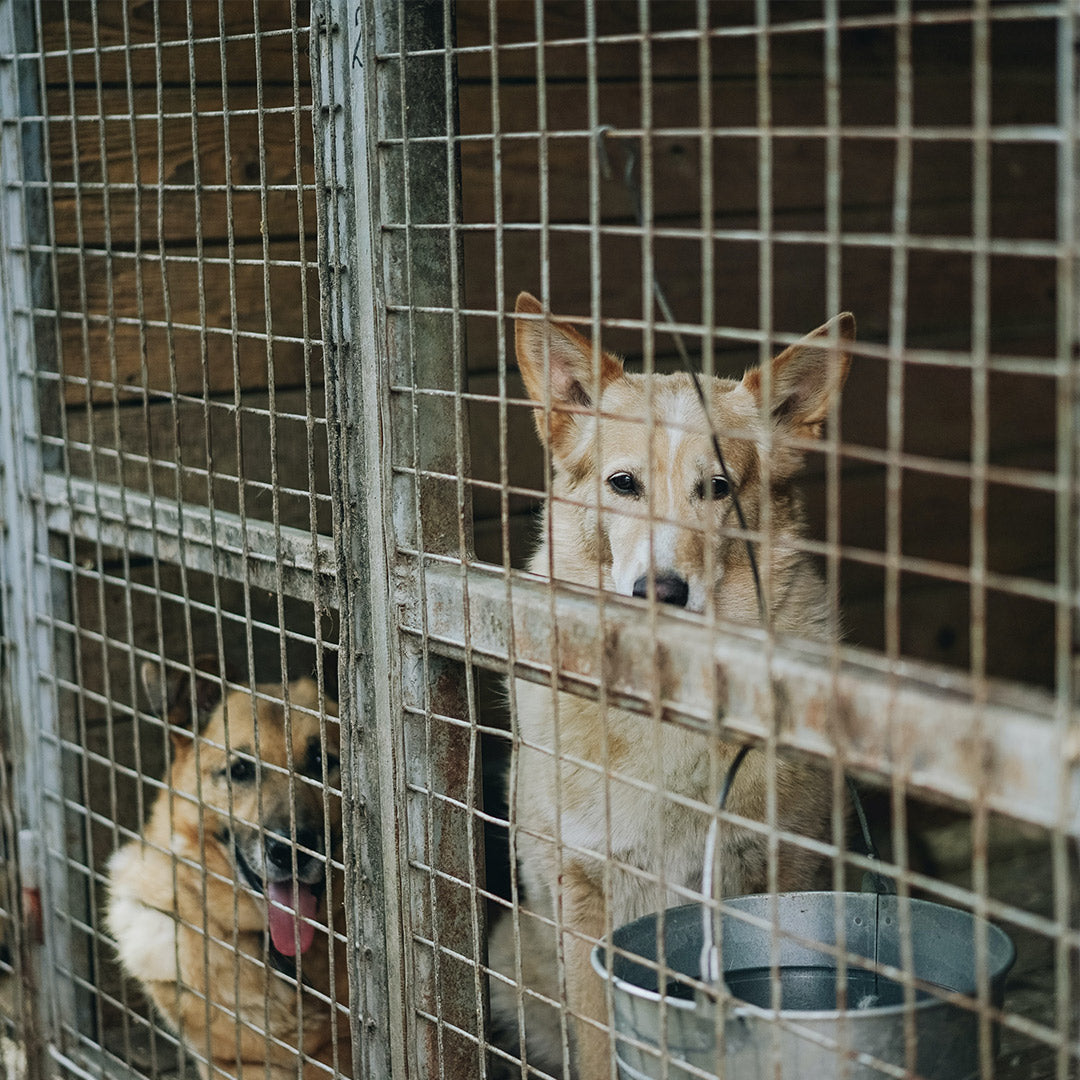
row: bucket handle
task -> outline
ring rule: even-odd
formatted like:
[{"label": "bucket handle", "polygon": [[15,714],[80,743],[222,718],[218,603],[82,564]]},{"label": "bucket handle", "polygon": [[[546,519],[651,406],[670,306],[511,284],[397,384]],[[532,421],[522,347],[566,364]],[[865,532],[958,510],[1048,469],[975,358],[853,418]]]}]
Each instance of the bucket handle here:
[{"label": "bucket handle", "polygon": [[[703,871],[702,892],[705,903],[702,908],[702,948],[700,961],[701,981],[708,985],[719,986],[722,980],[719,952],[715,945],[714,926],[715,912],[712,907],[719,826],[719,815],[712,817],[707,836]],[[851,777],[847,775],[846,780],[868,857],[876,862],[881,860],[870,832],[868,821],[857,786]],[[718,799],[718,809],[723,812],[738,772],[751,748],[750,744],[742,744],[727,769]],[[878,872],[870,870],[864,872],[861,891],[882,894],[895,893],[895,884]]]},{"label": "bucket handle", "polygon": [[[702,905],[702,948],[700,962],[701,979],[707,986],[722,986],[719,952],[714,943],[714,911],[710,902]],[[707,836],[703,871],[702,892],[704,900],[712,902],[719,827],[719,814],[712,816]],[[718,810],[723,811],[738,771],[752,747],[747,743],[740,747],[726,772],[718,801]]]}]

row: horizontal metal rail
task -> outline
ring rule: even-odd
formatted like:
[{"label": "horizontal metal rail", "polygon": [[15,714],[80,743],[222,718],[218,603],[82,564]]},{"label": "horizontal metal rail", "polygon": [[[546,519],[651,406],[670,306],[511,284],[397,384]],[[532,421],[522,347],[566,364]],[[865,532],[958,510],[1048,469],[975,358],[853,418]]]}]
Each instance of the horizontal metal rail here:
[{"label": "horizontal metal rail", "polygon": [[[721,713],[721,734],[734,740],[764,740],[774,729],[790,748],[833,759],[841,751],[846,767],[884,777],[901,776],[909,786],[970,804],[977,798],[1002,815],[1080,835],[1080,770],[1072,769],[1069,790],[1062,793],[1052,779],[1057,761],[1080,758],[1080,713],[1074,707],[1062,723],[1058,701],[1041,692],[991,686],[991,699],[980,703],[969,679],[938,668],[904,661],[890,668],[885,658],[844,646],[839,664],[831,664],[831,649],[778,640],[767,650],[764,633],[706,627],[695,617],[662,612],[655,633],[639,602],[560,585],[513,574],[509,584],[501,573],[431,564],[424,571],[429,649],[471,659],[482,666],[506,672],[512,635],[516,677],[549,684],[553,657],[558,656],[558,685],[585,696],[595,696],[603,679],[607,701],[637,711],[652,711],[656,702],[664,718],[713,731],[712,701]],[[421,636],[422,626],[405,626],[406,632]]]},{"label": "horizontal metal rail", "polygon": [[319,595],[326,604],[337,605],[337,586],[332,537],[313,537],[308,531],[185,503],[116,486],[53,474],[46,474],[43,495],[48,530],[123,549],[132,553],[183,565],[188,569],[265,588],[309,602]]}]

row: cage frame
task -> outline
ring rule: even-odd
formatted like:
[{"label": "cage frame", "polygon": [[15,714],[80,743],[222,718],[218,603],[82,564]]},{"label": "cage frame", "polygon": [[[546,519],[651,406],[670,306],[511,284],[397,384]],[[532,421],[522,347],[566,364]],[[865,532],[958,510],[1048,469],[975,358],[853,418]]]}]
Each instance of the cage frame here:
[{"label": "cage frame", "polygon": [[[0,373],[0,487],[7,526],[1,539],[6,653],[22,747],[20,792],[38,794],[21,811],[55,842],[65,835],[62,802],[44,778],[60,774],[57,683],[76,679],[62,668],[51,686],[35,674],[59,663],[49,626],[65,619],[65,588],[42,556],[59,535],[155,554],[162,535],[173,539],[187,568],[281,589],[287,595],[338,605],[343,614],[341,651],[348,664],[340,701],[348,751],[345,764],[350,961],[357,1075],[447,1075],[483,1055],[486,1014],[477,816],[473,812],[425,867],[467,887],[430,936],[409,875],[429,853],[434,819],[417,810],[415,795],[475,808],[475,769],[462,779],[451,729],[432,731],[434,717],[458,717],[474,758],[479,726],[468,673],[477,666],[592,695],[645,711],[654,707],[653,672],[636,664],[643,651],[666,655],[664,719],[711,731],[715,718],[696,707],[704,687],[725,686],[729,730],[763,745],[781,728],[788,746],[829,760],[837,751],[828,718],[843,715],[844,767],[1038,825],[1053,834],[1058,878],[1064,882],[1067,848],[1080,840],[1080,662],[1061,647],[1056,693],[998,693],[978,679],[876,655],[851,655],[838,674],[807,646],[764,641],[762,633],[715,632],[707,643],[676,617],[642,626],[639,613],[609,605],[603,667],[597,663],[594,598],[572,588],[527,580],[522,574],[471,565],[461,333],[423,342],[390,326],[413,313],[387,310],[382,274],[410,240],[410,214],[422,213],[424,200],[395,206],[379,182],[388,126],[418,104],[402,68],[413,52],[431,61],[426,108],[410,114],[422,147],[429,127],[444,132],[443,182],[423,194],[448,223],[445,248],[407,288],[413,310],[460,311],[451,13],[448,4],[436,23],[409,23],[399,2],[376,8],[343,0],[314,0],[311,31],[322,292],[336,539],[63,476],[25,426],[43,407],[30,388],[48,343],[34,341],[33,312],[43,307],[35,268],[42,207],[33,203],[43,154],[22,118],[42,118],[43,106],[19,97],[39,79],[15,72],[35,51],[24,35],[31,0],[0,0]],[[1059,52],[1058,361],[1058,575],[1052,591],[1064,642],[1080,638],[1080,382],[1074,361],[1080,346],[1080,229],[1075,72],[1078,13],[1058,4]],[[454,443],[430,444],[400,407],[401,374],[420,367],[439,394]],[[420,469],[458,477],[456,496],[439,509],[433,531],[417,512],[419,476],[399,469],[391,435],[396,429],[424,451]],[[36,866],[48,910],[69,911],[69,883],[49,858]],[[75,1005],[51,985],[44,1003],[44,1031],[62,1031],[56,1017],[75,1015]],[[417,745],[427,757],[419,778],[405,767]],[[50,923],[46,947],[62,955],[64,936]],[[406,717],[419,718],[420,741],[406,741]],[[78,1068],[68,1048],[50,1044],[52,1056]],[[1058,954],[1062,972],[1072,942],[1063,929]],[[1045,781],[1046,761],[1059,763],[1057,783]],[[428,366],[448,356],[453,362],[436,376]],[[415,962],[417,947],[431,951],[426,965]],[[985,221],[972,246],[989,243]],[[398,137],[406,160],[413,134]],[[396,76],[383,61],[398,56]],[[986,369],[985,342],[975,358]]]}]

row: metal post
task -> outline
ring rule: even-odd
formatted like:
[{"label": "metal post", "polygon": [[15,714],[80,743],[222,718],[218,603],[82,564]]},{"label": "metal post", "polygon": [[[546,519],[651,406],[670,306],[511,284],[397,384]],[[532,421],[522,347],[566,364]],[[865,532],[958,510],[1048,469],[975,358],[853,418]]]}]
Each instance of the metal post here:
[{"label": "metal post", "polygon": [[478,799],[479,746],[468,665],[434,655],[425,636],[402,637],[396,615],[411,611],[423,622],[424,579],[430,556],[447,556],[464,566],[471,557],[471,511],[465,483],[468,469],[463,401],[464,357],[461,317],[456,106],[452,57],[452,8],[388,3],[375,5],[328,3],[317,6],[313,49],[323,297],[343,633],[350,636],[343,653],[355,665],[346,720],[360,748],[350,790],[380,791],[378,812],[369,812],[358,842],[373,864],[382,856],[382,904],[367,898],[367,911],[385,912],[385,926],[365,925],[362,936],[386,934],[386,970],[369,974],[371,995],[386,981],[401,992],[386,997],[386,1033],[406,1032],[379,1051],[400,1074],[458,1076],[483,1070],[483,915],[477,885],[482,833],[471,811]]},{"label": "metal post", "polygon": [[[73,982],[44,977],[48,970],[88,971],[85,943],[70,932],[70,915],[87,911],[86,885],[69,872],[69,854],[80,847],[80,826],[67,820],[64,800],[79,797],[77,775],[65,768],[60,742],[67,733],[57,694],[59,680],[70,676],[70,659],[55,648],[51,628],[67,611],[67,583],[49,569],[49,536],[41,497],[48,461],[40,440],[41,418],[49,397],[40,391],[36,372],[51,367],[44,340],[35,338],[34,307],[42,307],[49,291],[47,262],[31,249],[50,234],[44,194],[30,185],[44,176],[44,143],[36,68],[30,56],[36,46],[36,15],[26,0],[1,0],[0,5],[0,450],[3,529],[0,535],[4,590],[0,602],[7,648],[3,659],[13,713],[6,726],[19,745],[12,748],[20,822],[20,854],[33,860],[20,868],[23,884],[39,891],[44,921],[44,940],[31,961],[41,994],[38,1032],[54,1053],[62,1053],[65,1025],[87,1026],[92,1018],[84,994],[77,993]],[[43,1047],[26,1046],[30,1061]]]},{"label": "metal post", "polygon": [[[326,361],[328,426],[341,626],[340,714],[342,721],[342,772],[346,885],[350,996],[354,1030],[354,1073],[357,1077],[403,1075],[403,1031],[402,976],[405,967],[400,934],[396,810],[392,778],[397,758],[394,725],[394,656],[390,645],[391,591],[384,533],[384,402],[361,370],[365,358],[376,358],[382,337],[374,259],[378,236],[366,208],[372,196],[373,172],[366,129],[370,57],[370,29],[363,5],[344,2],[313,4],[310,43],[313,88],[322,308]],[[369,361],[373,378],[380,365]]]}]

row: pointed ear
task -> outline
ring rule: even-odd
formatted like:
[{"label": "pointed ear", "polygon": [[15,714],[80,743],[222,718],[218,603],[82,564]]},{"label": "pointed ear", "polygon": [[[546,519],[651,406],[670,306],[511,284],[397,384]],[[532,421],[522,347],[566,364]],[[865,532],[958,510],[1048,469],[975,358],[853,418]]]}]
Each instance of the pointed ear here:
[{"label": "pointed ear", "polygon": [[[599,380],[594,377],[594,352],[592,343],[570,324],[546,318],[524,318],[520,316],[543,316],[543,309],[538,300],[527,292],[521,292],[516,300],[515,343],[518,365],[530,397],[540,407],[534,415],[540,439],[558,453],[575,421],[574,409],[587,408],[593,404],[594,388],[598,385],[601,391],[612,381],[623,375],[623,366],[618,358],[607,352],[599,352]],[[540,410],[549,401],[551,410],[549,418]],[[548,366],[545,375],[545,355]]]},{"label": "pointed ear", "polygon": [[[855,321],[852,314],[845,312],[837,316],[785,350],[770,362],[770,399],[769,410],[776,422],[793,429],[793,433],[805,437],[819,437],[831,403],[843,387],[850,365],[850,348],[855,338]],[[762,382],[760,369],[754,368],[744,375],[743,384],[753,395],[758,404],[762,404]]]},{"label": "pointed ear", "polygon": [[175,740],[179,728],[200,730],[223,696],[223,682],[216,656],[205,653],[195,658],[195,673],[166,666],[163,675],[161,664],[155,661],[145,661],[141,669],[141,677],[153,712],[168,719]]}]

